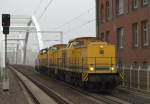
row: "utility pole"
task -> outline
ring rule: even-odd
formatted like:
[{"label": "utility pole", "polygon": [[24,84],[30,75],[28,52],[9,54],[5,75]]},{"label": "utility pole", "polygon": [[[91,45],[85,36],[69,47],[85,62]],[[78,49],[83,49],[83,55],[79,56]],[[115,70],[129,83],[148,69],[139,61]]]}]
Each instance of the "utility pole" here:
[{"label": "utility pole", "polygon": [[99,0],[95,0],[96,9],[95,7],[96,11],[95,9],[96,13],[96,36],[98,39],[99,35],[99,27],[100,29],[99,24],[100,26],[99,19],[99,7],[100,9],[99,4]]},{"label": "utility pole", "polygon": [[7,57],[7,35],[9,34],[10,20],[10,14],[2,14],[2,19],[3,33],[5,36],[5,66],[3,76],[3,91],[9,91],[9,84],[8,71],[8,66],[7,68],[8,63],[7,60],[8,62]]}]

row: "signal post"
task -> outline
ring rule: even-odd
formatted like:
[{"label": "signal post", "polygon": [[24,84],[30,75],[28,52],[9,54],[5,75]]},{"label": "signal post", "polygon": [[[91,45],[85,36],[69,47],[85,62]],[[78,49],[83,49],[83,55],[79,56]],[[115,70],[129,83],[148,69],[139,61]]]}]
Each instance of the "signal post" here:
[{"label": "signal post", "polygon": [[3,33],[5,36],[5,57],[4,61],[5,59],[5,64],[3,72],[3,88],[2,86],[3,91],[9,91],[9,80],[8,71],[8,67],[7,52],[7,35],[9,34],[10,20],[10,14],[2,14],[2,21]]}]

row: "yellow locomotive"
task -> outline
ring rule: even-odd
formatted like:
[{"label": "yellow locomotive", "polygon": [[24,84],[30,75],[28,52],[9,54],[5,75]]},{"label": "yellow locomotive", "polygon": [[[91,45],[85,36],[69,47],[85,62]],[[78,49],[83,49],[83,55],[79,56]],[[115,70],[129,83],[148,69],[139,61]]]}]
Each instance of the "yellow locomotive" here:
[{"label": "yellow locomotive", "polygon": [[[39,52],[38,57],[38,61],[36,61],[36,68],[37,70],[42,72],[47,71],[47,62],[48,58],[47,53],[48,49],[46,48],[44,49],[43,49]],[[38,64],[38,65],[37,66],[37,64]]]},{"label": "yellow locomotive", "polygon": [[[77,38],[72,40],[68,42],[67,47],[63,44],[53,45],[55,46],[50,47],[46,53],[47,53],[47,62],[46,62],[42,59],[45,59],[45,54],[41,54],[43,55],[38,57],[39,63],[39,68],[41,68],[41,66],[46,65],[45,70],[47,70],[48,75],[56,77],[69,83],[83,87],[87,87],[91,89],[112,89],[119,85],[121,81],[119,74],[116,68],[116,52],[115,45],[104,42],[98,40],[94,37],[80,37],[82,38]],[[43,71],[43,68],[38,70]],[[47,65],[45,64],[43,63],[47,63]]]}]

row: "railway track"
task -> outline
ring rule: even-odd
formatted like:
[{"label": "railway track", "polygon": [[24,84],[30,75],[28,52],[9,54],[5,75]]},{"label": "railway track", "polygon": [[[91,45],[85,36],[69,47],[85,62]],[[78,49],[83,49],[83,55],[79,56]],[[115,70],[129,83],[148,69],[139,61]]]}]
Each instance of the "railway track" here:
[{"label": "railway track", "polygon": [[[106,103],[107,104],[129,104],[131,103],[122,100],[117,97],[111,96],[105,94],[99,95],[101,94],[91,93],[87,91],[82,90],[81,88],[75,87],[71,85],[61,81],[59,82],[66,86],[72,89],[73,89],[78,92],[87,96],[88,94],[88,96],[93,98],[97,100],[99,100]],[[55,80],[54,78],[53,80]]]},{"label": "railway track", "polygon": [[21,83],[28,93],[31,98],[35,104],[40,104],[40,102],[38,100],[32,93],[24,83],[20,78],[20,77],[15,74]]},{"label": "railway track", "polygon": [[[129,104],[131,103],[122,100],[116,97],[111,96],[107,95],[96,94],[87,92],[88,91],[84,91],[79,88],[73,86],[69,84],[65,83],[64,82],[53,79],[54,80],[56,81],[54,82],[61,83],[61,85],[65,86],[74,90],[74,92],[75,92],[81,95],[89,98],[90,99],[94,100],[98,102],[103,102],[105,104]],[[34,69],[31,69],[31,70],[28,68],[23,67],[27,70],[19,70],[19,71],[25,75],[26,72],[26,75],[28,70],[28,72],[29,73],[29,72],[30,71]],[[28,75],[27,77],[33,81],[36,82],[38,81],[34,81],[36,80],[30,77],[32,76],[29,76],[29,75],[28,73]],[[48,91],[46,90],[50,88],[47,87],[46,86],[45,91]]]},{"label": "railway track", "polygon": [[78,93],[83,94],[94,99],[95,99],[99,101],[101,101],[107,104],[131,104],[118,98],[107,95],[103,95],[92,93],[90,93],[79,88],[73,86],[69,84],[63,82],[59,82],[66,86],[76,91],[76,92],[80,92]]},{"label": "railway track", "polygon": [[72,103],[68,101],[64,98],[63,98],[59,95],[54,92],[50,89],[38,81],[33,79],[34,78],[29,77],[22,72],[19,71],[14,68],[12,69],[12,67],[9,68],[11,68],[17,77],[20,81],[23,86],[24,86],[30,96],[33,100],[35,104],[43,104],[41,103],[40,103],[39,99],[36,98],[36,97],[32,92],[23,81],[24,80],[20,80],[22,79],[17,75],[15,71],[19,72],[17,73],[22,73],[24,76],[30,80],[41,89],[55,101],[56,101],[57,104],[72,104]]}]

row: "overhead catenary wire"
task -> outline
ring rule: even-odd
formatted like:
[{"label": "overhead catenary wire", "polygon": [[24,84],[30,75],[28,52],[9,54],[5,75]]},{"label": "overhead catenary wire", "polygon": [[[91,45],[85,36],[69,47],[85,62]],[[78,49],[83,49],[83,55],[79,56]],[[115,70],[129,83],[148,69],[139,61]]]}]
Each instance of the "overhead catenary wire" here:
[{"label": "overhead catenary wire", "polygon": [[55,41],[61,41],[59,40],[44,40],[44,42]]},{"label": "overhead catenary wire", "polygon": [[40,0],[40,1],[33,13],[35,16],[37,12],[38,11],[41,4],[43,0]]},{"label": "overhead catenary wire", "polygon": [[96,21],[96,17],[95,19],[92,19],[82,24],[72,28],[64,32],[67,33],[68,33],[75,30],[79,28],[87,25],[88,24],[92,23],[92,22]]},{"label": "overhead catenary wire", "polygon": [[50,0],[46,6],[41,14],[38,19],[40,22],[40,20],[44,15],[48,8],[52,3],[54,0]]},{"label": "overhead catenary wire", "polygon": [[78,19],[84,15],[88,13],[94,9],[95,7],[94,5],[93,7],[83,12],[79,15],[73,18],[62,24],[52,29],[55,29],[53,30],[59,29],[69,24]]}]

